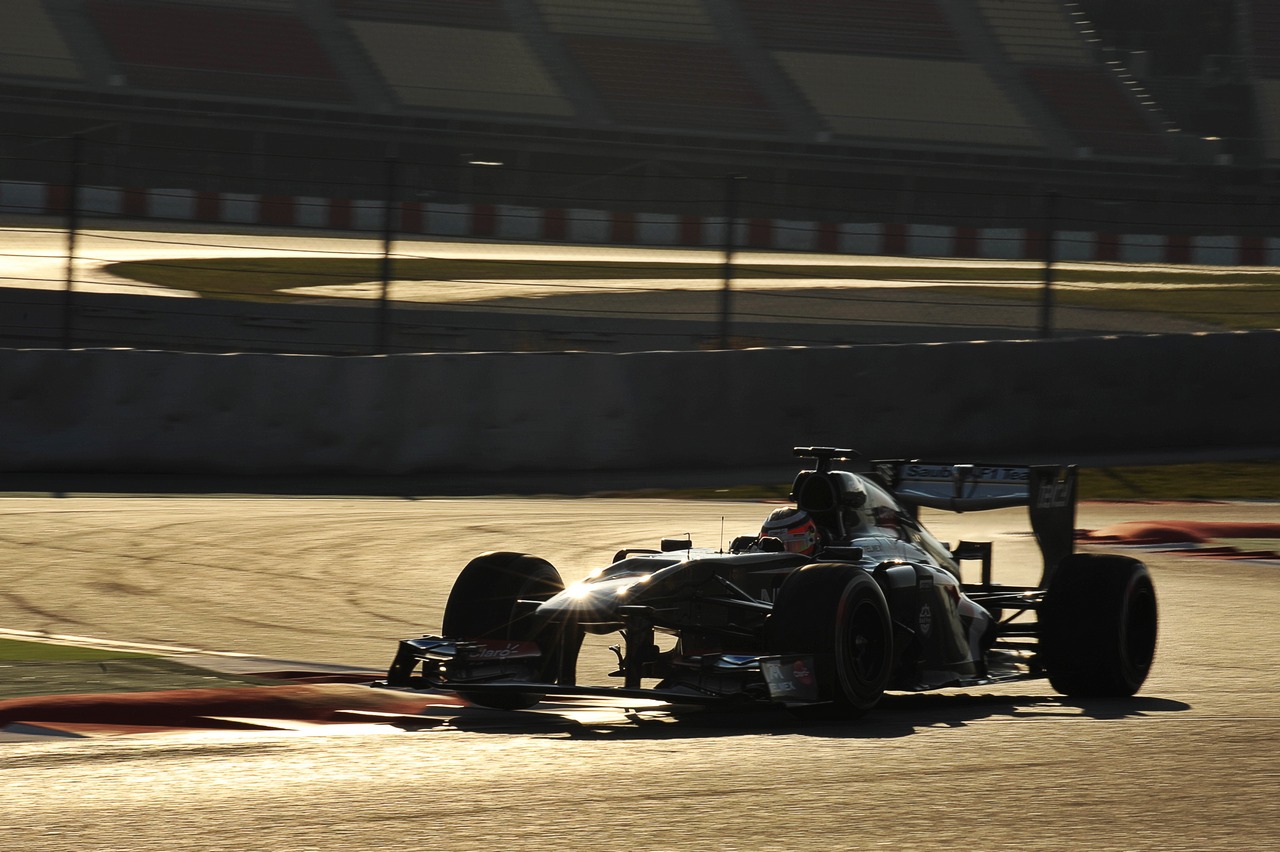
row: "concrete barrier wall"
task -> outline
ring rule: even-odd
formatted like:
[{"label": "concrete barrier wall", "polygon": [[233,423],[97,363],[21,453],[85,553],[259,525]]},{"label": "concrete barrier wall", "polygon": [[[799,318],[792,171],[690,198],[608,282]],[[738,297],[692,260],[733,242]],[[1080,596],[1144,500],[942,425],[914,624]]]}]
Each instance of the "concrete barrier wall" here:
[{"label": "concrete barrier wall", "polygon": [[0,470],[19,471],[396,474],[457,471],[615,470],[687,466],[702,468],[786,464],[792,445],[808,443],[850,446],[877,457],[926,456],[988,460],[1030,454],[1067,458],[1093,454],[1271,446],[1277,443],[1280,331],[1039,341],[647,353],[439,354],[345,357],[290,355],[214,355],[126,350],[0,350]]}]

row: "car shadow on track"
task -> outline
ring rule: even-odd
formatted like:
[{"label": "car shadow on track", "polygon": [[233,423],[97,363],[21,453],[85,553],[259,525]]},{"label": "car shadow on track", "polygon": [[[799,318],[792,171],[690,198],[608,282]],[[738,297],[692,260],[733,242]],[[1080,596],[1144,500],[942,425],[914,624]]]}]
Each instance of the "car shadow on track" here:
[{"label": "car shadow on track", "polygon": [[[1162,714],[1187,712],[1192,706],[1179,701],[1143,696],[1127,699],[1069,700],[1056,695],[1024,696],[927,693],[886,696],[874,711],[856,720],[804,719],[780,709],[620,710],[614,719],[583,718],[572,710],[510,711],[483,711],[475,715],[464,712],[448,720],[443,727],[477,733],[512,734],[557,734],[580,740],[615,740],[682,739],[753,735],[794,735],[839,739],[893,739],[906,737],[934,729],[951,729],[993,723],[1013,724],[1058,723],[1136,720]],[[440,720],[416,726],[411,718],[392,723],[406,730],[440,729]]]}]

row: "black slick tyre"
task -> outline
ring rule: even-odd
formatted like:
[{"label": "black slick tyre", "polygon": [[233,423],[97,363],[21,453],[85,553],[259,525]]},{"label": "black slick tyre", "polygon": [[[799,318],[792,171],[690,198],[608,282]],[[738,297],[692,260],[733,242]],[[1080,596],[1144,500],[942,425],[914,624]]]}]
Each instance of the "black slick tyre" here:
[{"label": "black slick tyre", "polygon": [[1157,642],[1158,614],[1155,590],[1146,566],[1136,559],[1116,555],[1073,554],[1058,565],[1050,581],[1039,614],[1040,662],[1055,691],[1070,697],[1128,697],[1136,693],[1146,679],[1153,661]]},{"label": "black slick tyre", "polygon": [[893,626],[884,593],[868,572],[849,564],[819,563],[803,567],[790,575],[780,588],[766,629],[770,653],[812,655],[820,697],[825,704],[792,707],[798,715],[825,718],[858,718],[880,701],[892,671],[893,647]]},{"label": "black slick tyre", "polygon": [[[444,635],[452,638],[527,641],[538,641],[547,664],[543,675],[551,676],[560,650],[552,639],[537,634],[536,625],[532,616],[519,613],[517,602],[523,600],[547,600],[565,588],[560,574],[549,562],[529,555],[511,552],[489,552],[472,559],[456,579],[446,603],[442,627]],[[532,693],[496,694],[470,693],[459,689],[460,695],[473,703],[501,709],[518,709],[536,704],[544,696]]]}]

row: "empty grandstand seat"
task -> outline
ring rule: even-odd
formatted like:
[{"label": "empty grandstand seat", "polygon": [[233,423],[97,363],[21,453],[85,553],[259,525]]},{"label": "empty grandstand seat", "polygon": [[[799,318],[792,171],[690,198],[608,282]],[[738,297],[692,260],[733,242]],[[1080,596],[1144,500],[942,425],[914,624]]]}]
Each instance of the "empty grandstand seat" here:
[{"label": "empty grandstand seat", "polygon": [[1043,146],[1042,139],[979,64],[970,62],[899,57],[842,55],[794,51],[773,53],[780,67],[784,70],[832,132],[843,136],[1027,148]]},{"label": "empty grandstand seat", "polygon": [[1246,28],[1250,42],[1250,63],[1258,77],[1253,84],[1254,101],[1258,131],[1262,141],[1263,155],[1270,161],[1280,160],[1280,6],[1272,0],[1246,0],[1243,11],[1246,16]]},{"label": "empty grandstand seat", "polygon": [[1080,31],[1068,16],[1065,7],[1057,0],[978,0],[978,8],[1008,57],[1015,62],[1061,65],[1086,65],[1094,62],[1094,58]]},{"label": "empty grandstand seat", "polygon": [[519,33],[379,21],[351,20],[347,23],[373,64],[403,104],[416,107],[565,117],[574,113],[570,103]]},{"label": "empty grandstand seat", "polygon": [[627,125],[666,128],[691,128],[724,131],[758,131],[771,132],[783,129],[783,123],[764,96],[753,85],[727,49],[715,44],[668,42],[600,36],[567,35],[564,42],[593,85],[614,121]]},{"label": "empty grandstand seat", "polygon": [[1118,156],[1159,157],[1169,155],[1167,143],[1151,126],[1119,86],[1114,76],[1104,68],[1075,67],[1025,66],[1023,72],[1028,82],[1080,145],[1099,153]]},{"label": "empty grandstand seat", "polygon": [[1263,141],[1264,156],[1270,161],[1280,161],[1280,79],[1261,79],[1254,83],[1254,96],[1256,107],[1259,134]]},{"label": "empty grandstand seat", "polygon": [[268,98],[332,101],[346,100],[349,96],[329,58],[304,23],[290,14],[264,10],[128,0],[88,0],[87,8],[130,86]]},{"label": "empty grandstand seat", "polygon": [[966,55],[948,20],[935,0],[799,0],[795,2],[780,0],[742,0],[739,7],[759,42],[765,47],[780,50],[808,50],[835,53],[842,53],[962,58]]},{"label": "empty grandstand seat", "polygon": [[1272,0],[1246,0],[1247,30],[1252,43],[1251,48],[1251,57],[1253,69],[1259,76],[1271,78],[1280,78],[1280,6]]},{"label": "empty grandstand seat", "polygon": [[63,79],[78,79],[81,75],[76,61],[63,38],[39,0],[5,0],[3,24],[0,28],[0,75],[43,77]]},{"label": "empty grandstand seat", "polygon": [[363,20],[402,21],[452,27],[510,29],[510,23],[501,0],[336,0],[335,7],[340,17]]},{"label": "empty grandstand seat", "polygon": [[537,6],[548,28],[553,32],[569,34],[617,36],[629,38],[649,38],[666,41],[717,41],[718,36],[706,9],[699,0],[651,0],[645,3],[637,3],[632,0],[537,0]]}]

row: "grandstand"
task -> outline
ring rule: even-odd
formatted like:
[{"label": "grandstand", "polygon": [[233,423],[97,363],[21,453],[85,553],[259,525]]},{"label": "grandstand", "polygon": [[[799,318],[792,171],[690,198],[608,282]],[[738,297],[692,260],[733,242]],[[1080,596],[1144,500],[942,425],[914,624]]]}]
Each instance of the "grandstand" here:
[{"label": "grandstand", "polygon": [[476,29],[510,29],[510,23],[499,0],[336,0],[334,5],[337,15],[344,20],[374,20]]},{"label": "grandstand", "polygon": [[698,0],[653,0],[647,3],[637,3],[626,0],[537,0],[536,6],[548,29],[559,34],[584,35],[656,40],[662,42],[717,42],[720,37],[704,5]]},{"label": "grandstand", "polygon": [[68,45],[39,0],[9,0],[5,9],[6,26],[0,28],[0,77],[31,78],[47,78],[78,81],[81,77],[79,67]]},{"label": "grandstand", "polygon": [[569,116],[573,108],[519,35],[511,32],[399,22],[353,20],[348,23],[367,56],[403,107],[469,112]]},{"label": "grandstand", "polygon": [[1259,126],[1265,141],[1265,155],[1268,160],[1280,162],[1280,6],[1265,0],[1250,0],[1245,5],[1245,20],[1251,44],[1252,69],[1257,78],[1254,90]]},{"label": "grandstand", "polygon": [[[400,159],[407,201],[424,197],[641,210],[713,213],[722,193],[715,182],[731,171],[755,178],[742,199],[748,211],[821,220],[834,210],[897,217],[946,216],[994,226],[1026,219],[1047,184],[1172,196],[1201,191],[1257,193],[1280,160],[1280,12],[1265,0],[1175,0],[1155,5],[1134,0],[809,0],[793,3],[776,0],[52,0],[6,0],[6,27],[0,30],[0,104],[13,135],[0,138],[0,180],[52,180],[62,167],[52,146],[30,141],[86,131],[96,149],[88,180],[206,191],[268,191],[304,195],[369,194],[388,156]],[[1213,35],[1194,63],[1182,48],[1193,30]],[[925,199],[916,189],[923,178],[948,194]],[[998,183],[1011,193],[997,204],[984,189]],[[479,173],[473,162],[504,163],[502,172]],[[1203,169],[1225,164],[1233,169],[1207,180]]]},{"label": "grandstand", "polygon": [[771,132],[784,130],[783,122],[774,115],[765,97],[753,86],[730,54],[719,45],[684,42],[668,42],[607,36],[570,35],[565,38],[566,47],[600,97],[611,122],[632,127],[698,128],[711,132]]},{"label": "grandstand", "polygon": [[1046,143],[1002,91],[983,66],[970,62],[909,57],[851,55],[780,50],[772,55],[819,113],[828,129],[839,137],[893,139],[905,144],[924,142],[961,145],[983,145],[1042,150]]},{"label": "grandstand", "polygon": [[1134,91],[1125,91],[1129,81],[1118,77],[1115,69],[1099,62],[1095,52],[1099,42],[1094,31],[1085,28],[1064,4],[1047,0],[979,0],[979,10],[996,37],[1004,56],[1017,66],[1026,82],[1083,153],[1156,158],[1170,154],[1164,141],[1155,131],[1162,118]]},{"label": "grandstand", "polygon": [[830,53],[849,53],[863,55],[914,56],[955,59],[967,58],[963,47],[937,0],[869,0],[853,3],[836,0],[809,0],[803,3],[780,3],[773,0],[743,0],[742,11],[755,36],[764,47],[775,50],[802,50]]},{"label": "grandstand", "polygon": [[996,36],[1005,55],[1013,62],[1036,65],[1087,67],[1095,63],[1090,43],[1070,16],[1063,4],[1036,0],[979,0],[978,7],[986,23]]},{"label": "grandstand", "polygon": [[969,58],[963,43],[934,0],[880,0],[855,4],[829,0],[795,4],[748,0],[741,7],[752,36],[816,112],[825,129],[835,138],[847,137],[915,143],[1044,149],[1045,143],[1000,88],[985,64]]},{"label": "grandstand", "polygon": [[299,18],[271,7],[287,8],[287,4],[268,4],[268,9],[242,8],[240,3],[211,5],[133,0],[88,0],[84,9],[113,59],[118,72],[114,82],[141,90],[157,89],[238,97],[333,101],[347,100],[348,94],[332,61]]}]

